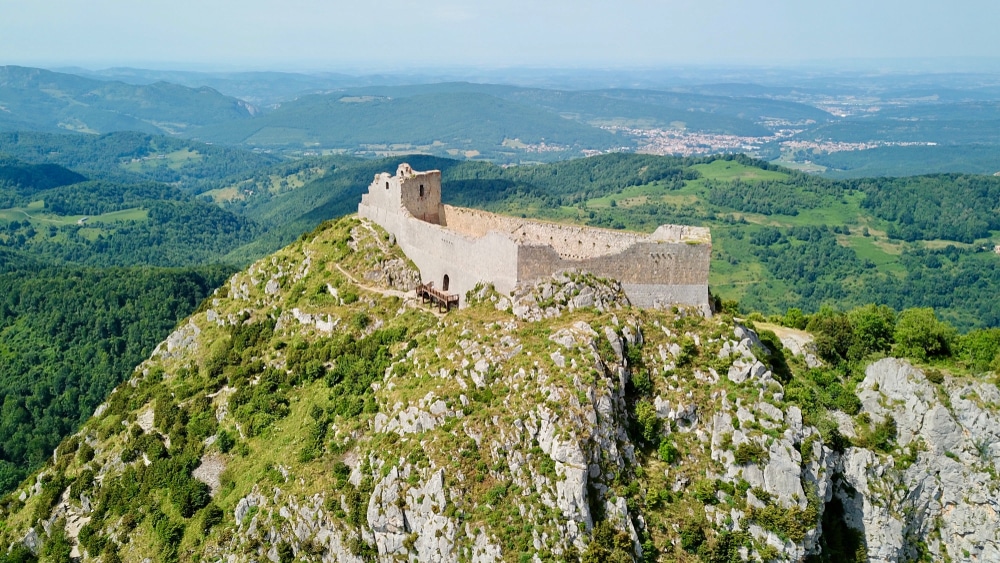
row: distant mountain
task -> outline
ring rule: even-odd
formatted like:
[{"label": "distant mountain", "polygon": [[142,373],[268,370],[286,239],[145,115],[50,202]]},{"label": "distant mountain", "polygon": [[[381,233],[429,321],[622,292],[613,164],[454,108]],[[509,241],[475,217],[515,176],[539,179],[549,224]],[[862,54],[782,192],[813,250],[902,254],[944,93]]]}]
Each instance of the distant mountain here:
[{"label": "distant mountain", "polygon": [[306,94],[348,87],[356,87],[371,84],[372,77],[358,77],[337,73],[309,74],[282,72],[227,72],[217,73],[159,70],[119,67],[95,71],[77,68],[67,69],[63,71],[94,79],[106,81],[111,80],[140,85],[147,85],[159,82],[167,82],[193,88],[210,87],[228,96],[232,96],[261,106],[289,101]]},{"label": "distant mountain", "polygon": [[30,130],[51,132],[68,131],[99,133],[122,130],[175,134],[194,127],[220,122],[250,118],[258,111],[246,102],[223,95],[211,88],[203,87],[195,89],[163,82],[141,85],[95,80],[74,75],[16,66],[0,66],[0,131]]},{"label": "distant mountain", "polygon": [[[670,127],[681,121],[689,130],[746,135],[766,135],[770,132],[758,123],[764,119],[807,120],[825,122],[831,119],[830,114],[807,104],[775,100],[743,94],[707,94],[619,88],[581,91],[528,88],[496,84],[451,83],[417,85],[364,87],[345,90],[344,96],[383,96],[395,98],[444,93],[475,92],[542,108],[590,124],[623,121],[641,121],[656,127]],[[758,92],[751,85],[747,85],[751,92]]]},{"label": "distant mountain", "polygon": [[234,121],[207,126],[192,132],[192,137],[204,141],[255,146],[317,147],[355,149],[359,147],[378,152],[442,152],[450,150],[457,154],[475,151],[488,157],[504,151],[504,141],[538,145],[538,152],[561,152],[579,155],[581,149],[608,149],[630,143],[611,133],[539,108],[477,92],[460,91],[430,93],[397,98],[371,95],[349,95],[339,94],[306,96],[252,120]]}]

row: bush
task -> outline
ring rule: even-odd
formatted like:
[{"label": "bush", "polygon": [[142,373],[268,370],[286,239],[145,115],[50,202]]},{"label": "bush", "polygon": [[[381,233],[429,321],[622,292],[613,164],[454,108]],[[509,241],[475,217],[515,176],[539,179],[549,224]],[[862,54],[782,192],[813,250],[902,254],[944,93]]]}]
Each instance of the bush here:
[{"label": "bush", "polygon": [[219,507],[212,503],[209,503],[202,511],[201,531],[203,536],[207,536],[212,527],[223,521],[224,513]]},{"label": "bush", "polygon": [[883,421],[877,424],[870,434],[864,438],[864,445],[882,452],[887,453],[894,447],[897,436],[897,425],[895,419],[888,415]]},{"label": "bush", "polygon": [[850,311],[847,316],[851,326],[853,335],[852,342],[848,349],[848,359],[855,361],[860,361],[872,354],[888,352],[892,347],[896,325],[896,314],[889,306],[869,304]]},{"label": "bush", "polygon": [[635,414],[637,423],[642,436],[645,441],[654,445],[658,443],[660,439],[660,433],[662,429],[662,421],[658,418],[655,407],[647,400],[644,399],[637,402],[635,406]]},{"label": "bush", "polygon": [[769,460],[769,453],[760,444],[750,441],[739,444],[734,452],[735,463],[738,465],[746,465],[752,463],[756,464],[765,463]]},{"label": "bush", "polygon": [[977,371],[998,370],[1000,366],[1000,328],[973,330],[966,335],[958,339],[956,346],[958,354],[963,361],[971,368]]},{"label": "bush", "polygon": [[681,544],[682,549],[690,553],[696,553],[701,545],[703,544],[706,538],[705,534],[700,524],[696,522],[689,522],[682,527],[680,534]]},{"label": "bush", "polygon": [[938,370],[934,369],[928,369],[925,373],[926,377],[928,381],[934,384],[942,384],[944,381],[944,377],[943,373]]},{"label": "bush", "polygon": [[691,336],[684,336],[679,343],[681,351],[677,358],[677,366],[685,366],[691,364],[696,357],[698,356],[699,352],[697,345]]},{"label": "bush", "polygon": [[896,346],[895,353],[906,357],[923,360],[950,355],[950,344],[954,337],[956,331],[949,324],[939,321],[932,308],[916,308],[905,310],[900,314],[894,334]]},{"label": "bush", "polygon": [[222,453],[228,453],[236,443],[236,440],[233,434],[227,430],[223,429],[218,432],[216,443]]},{"label": "bush", "polygon": [[698,500],[704,504],[710,505],[714,505],[718,503],[718,499],[716,495],[717,491],[717,487],[714,480],[704,479],[695,483],[693,490],[693,496]]},{"label": "bush", "polygon": [[788,327],[798,329],[805,329],[807,325],[808,320],[800,309],[796,308],[789,308],[786,312],[780,323]]},{"label": "bush", "polygon": [[594,527],[591,540],[581,559],[581,563],[606,563],[614,561],[633,561],[632,540],[625,532],[617,530],[609,521],[602,521]]},{"label": "bush", "polygon": [[680,458],[680,454],[671,439],[665,439],[661,441],[658,451],[659,458],[666,463],[671,464],[675,463]]}]

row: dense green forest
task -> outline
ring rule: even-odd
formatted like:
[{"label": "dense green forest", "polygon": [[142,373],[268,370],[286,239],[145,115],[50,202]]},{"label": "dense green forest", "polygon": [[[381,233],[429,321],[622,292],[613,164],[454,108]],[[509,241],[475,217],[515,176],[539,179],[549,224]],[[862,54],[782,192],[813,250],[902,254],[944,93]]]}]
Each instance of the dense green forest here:
[{"label": "dense green forest", "polygon": [[892,223],[888,236],[908,241],[941,239],[969,243],[990,236],[991,231],[1000,231],[1000,181],[995,177],[952,174],[889,179],[879,178],[854,181],[849,186],[866,194],[862,206],[878,217]]},{"label": "dense green forest", "polygon": [[[246,175],[281,163],[280,159],[271,155],[229,147],[217,146],[174,138],[130,131],[113,132],[101,135],[66,135],[23,131],[7,133],[0,132],[0,155],[5,154],[36,165],[55,164],[80,172],[90,178],[127,182],[153,181],[175,184],[190,192],[199,192],[215,185],[220,179]],[[45,175],[51,177],[54,172],[46,171]]]},{"label": "dense green forest", "polygon": [[20,261],[16,255],[0,253],[0,397],[0,490],[7,490],[48,456],[59,441],[88,416],[173,327],[233,271],[226,267],[204,267],[178,270],[147,268],[44,268]]},{"label": "dense green forest", "polygon": [[803,157],[817,164],[828,168],[821,174],[833,178],[867,178],[885,176],[908,176],[918,174],[932,174],[962,171],[967,173],[991,175],[1000,171],[1000,153],[996,145],[975,144],[969,145],[900,146],[879,147],[861,151],[845,151],[829,153],[809,154]]},{"label": "dense green forest", "polygon": [[[37,164],[10,157],[0,158],[0,397],[0,489],[7,489],[48,456],[63,437],[74,430],[170,331],[236,268],[210,265],[228,262],[225,255],[254,240],[260,230],[255,223],[190,193],[190,185],[153,182],[156,171],[118,172],[122,155],[157,149],[162,138],[127,134],[98,137],[43,135],[4,135],[5,147],[30,159],[35,151],[46,154]],[[215,163],[188,171],[216,181],[235,172],[241,176],[271,160],[228,148],[249,157],[224,165],[225,152],[211,153]],[[99,179],[93,180],[53,162],[78,163]],[[180,141],[180,151],[194,144]],[[114,146],[124,152],[101,152]],[[166,269],[161,266],[186,266],[182,269]]]}]

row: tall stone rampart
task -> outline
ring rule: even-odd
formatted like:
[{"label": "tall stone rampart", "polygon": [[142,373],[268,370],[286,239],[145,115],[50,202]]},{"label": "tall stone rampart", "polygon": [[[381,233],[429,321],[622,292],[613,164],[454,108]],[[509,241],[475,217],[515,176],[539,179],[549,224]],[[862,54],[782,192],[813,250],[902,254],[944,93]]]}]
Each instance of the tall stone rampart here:
[{"label": "tall stone rampart", "polygon": [[401,248],[420,270],[424,283],[433,282],[437,288],[462,296],[480,282],[492,283],[502,294],[512,291],[520,284],[531,283],[561,271],[578,270],[619,280],[632,303],[641,307],[657,307],[677,304],[696,306],[708,313],[708,278],[711,248],[710,232],[704,228],[664,224],[651,234],[645,234],[527,220],[441,204],[440,171],[414,172],[407,164],[401,164],[395,176],[377,174],[359,206],[359,215],[371,219],[393,234]]}]

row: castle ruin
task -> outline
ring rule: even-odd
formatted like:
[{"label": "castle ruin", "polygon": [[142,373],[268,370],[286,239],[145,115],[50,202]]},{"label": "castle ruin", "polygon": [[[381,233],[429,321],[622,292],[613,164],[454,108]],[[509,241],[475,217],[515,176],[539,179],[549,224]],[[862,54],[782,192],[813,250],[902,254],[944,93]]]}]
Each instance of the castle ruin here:
[{"label": "castle ruin", "polygon": [[376,175],[358,209],[359,216],[372,220],[393,235],[403,251],[419,269],[424,283],[433,283],[438,290],[463,296],[481,282],[492,283],[499,292],[507,294],[520,285],[533,283],[562,271],[577,270],[620,281],[632,305],[645,308],[679,305],[696,306],[709,315],[708,279],[712,236],[707,228],[662,224],[652,235],[516,218],[441,204],[441,172],[437,170],[418,172],[405,163],[399,166],[395,176],[384,173]]}]

